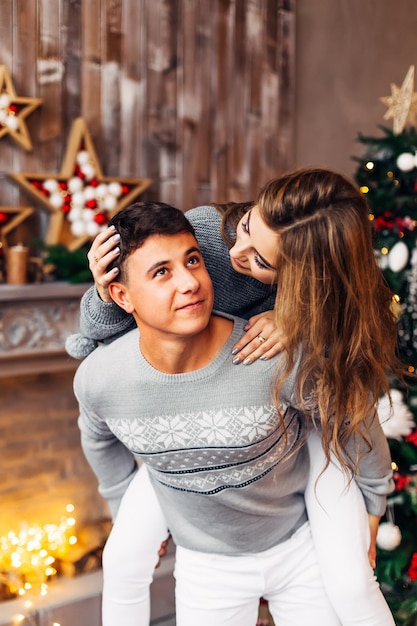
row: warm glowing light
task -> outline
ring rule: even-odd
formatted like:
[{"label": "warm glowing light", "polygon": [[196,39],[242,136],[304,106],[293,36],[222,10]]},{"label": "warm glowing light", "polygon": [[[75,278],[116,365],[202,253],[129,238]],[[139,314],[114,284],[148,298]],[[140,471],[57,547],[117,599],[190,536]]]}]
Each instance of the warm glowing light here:
[{"label": "warm glowing light", "polygon": [[370,221],[374,221],[375,217],[371,212],[368,216],[368,218]]},{"label": "warm glowing light", "polygon": [[14,623],[17,624],[21,623],[25,620],[25,616],[21,614],[18,614],[14,619]]},{"label": "warm glowing light", "polygon": [[[76,523],[75,517],[61,516],[59,524],[45,524],[44,526],[23,524],[19,531],[10,530],[6,535],[0,537],[0,570],[10,593],[19,596],[24,596],[29,590],[34,593],[38,592],[42,595],[46,594],[48,589],[47,582],[51,577],[57,575],[57,569],[52,566],[57,559],[65,557],[71,546],[78,542],[74,530]],[[74,505],[67,505],[66,511],[69,507],[71,514],[74,510]]]},{"label": "warm glowing light", "polygon": [[371,161],[369,161],[365,164],[365,168],[369,170],[370,170],[374,169],[375,165],[375,163]]},{"label": "warm glowing light", "polygon": [[401,302],[400,301],[400,296],[398,294],[394,294],[392,297],[392,300],[397,303]]},{"label": "warm glowing light", "polygon": [[415,368],[414,367],[410,365],[409,367],[408,365],[408,371],[409,373],[413,373],[415,372]]},{"label": "warm glowing light", "polygon": [[387,177],[389,178],[393,178],[394,174],[392,171],[388,171],[387,173]]},{"label": "warm glowing light", "polygon": [[389,251],[387,247],[383,247],[382,249],[381,247],[381,252],[383,255],[387,255]]},{"label": "warm glowing light", "polygon": [[365,185],[360,187],[360,191],[364,194],[368,193],[369,191],[369,187]]},{"label": "warm glowing light", "polygon": [[74,505],[69,503],[68,505],[67,503],[66,509],[67,513],[71,513],[74,512],[75,508]]},{"label": "warm glowing light", "polygon": [[391,466],[393,471],[398,471],[398,469],[399,469],[397,464],[393,461],[392,460]]}]

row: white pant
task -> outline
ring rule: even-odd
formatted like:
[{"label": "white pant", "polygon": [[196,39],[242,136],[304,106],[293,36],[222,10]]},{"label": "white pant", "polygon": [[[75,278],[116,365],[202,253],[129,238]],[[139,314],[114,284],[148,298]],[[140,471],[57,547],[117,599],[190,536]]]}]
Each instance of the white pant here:
[{"label": "white pant", "polygon": [[150,585],[152,581],[155,567],[159,559],[158,554],[161,544],[168,537],[168,529],[158,501],[149,479],[146,467],[142,466],[130,484],[123,497],[114,525],[104,548],[102,561],[103,569],[103,585],[102,622],[103,626],[148,626],[150,621]]},{"label": "white pant", "polygon": [[341,626],[325,591],[308,521],[288,540],[262,553],[229,556],[191,551],[177,546],[175,573],[176,583],[176,626],[256,626],[260,596],[268,600],[270,612],[277,626]]},{"label": "white pant", "polygon": [[308,485],[305,494],[306,504],[323,580],[330,599],[344,626],[395,626],[394,620],[369,563],[368,554],[370,539],[368,518],[362,494],[354,481],[348,485],[346,476],[342,471],[335,459],[319,478],[324,465],[324,454],[319,436],[315,432],[311,432],[308,441],[310,460],[310,472]]},{"label": "white pant", "polygon": [[[311,463],[310,477],[306,495],[306,500],[311,529],[326,591],[343,626],[395,626],[394,621],[369,565],[367,554],[369,543],[368,523],[363,498],[354,482],[345,491],[346,481],[343,473],[335,464],[331,464],[319,479],[315,490],[315,482],[324,465],[324,455],[319,438],[315,433],[311,433],[308,443]],[[143,465],[125,493],[113,528],[103,552],[103,626],[148,626],[150,611],[149,587],[158,558],[157,552],[167,536],[167,525],[150,482],[146,469]]]}]

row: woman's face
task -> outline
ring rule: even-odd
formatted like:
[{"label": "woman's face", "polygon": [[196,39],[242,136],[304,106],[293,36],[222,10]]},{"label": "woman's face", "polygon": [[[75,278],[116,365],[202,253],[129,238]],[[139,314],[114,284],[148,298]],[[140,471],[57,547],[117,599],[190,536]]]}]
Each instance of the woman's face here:
[{"label": "woman's face", "polygon": [[265,224],[260,215],[258,207],[255,205],[251,210],[246,213],[238,223],[236,235],[236,242],[229,252],[232,265],[237,272],[253,277],[263,283],[272,284],[276,282],[276,268],[275,263],[279,242],[279,236],[270,228]]}]

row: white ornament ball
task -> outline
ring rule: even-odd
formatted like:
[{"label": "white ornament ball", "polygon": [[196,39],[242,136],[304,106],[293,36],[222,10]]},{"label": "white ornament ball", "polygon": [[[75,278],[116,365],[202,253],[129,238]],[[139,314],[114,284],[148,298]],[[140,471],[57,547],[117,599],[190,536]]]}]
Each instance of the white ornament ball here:
[{"label": "white ornament ball", "polygon": [[91,221],[86,224],[86,231],[89,236],[94,237],[99,233],[100,229],[99,225],[94,221]]},{"label": "white ornament ball", "polygon": [[12,130],[16,130],[18,128],[19,124],[19,119],[17,116],[13,115],[8,115],[6,119],[5,124],[8,128]]},{"label": "white ornament ball", "polygon": [[90,159],[88,151],[82,150],[80,151],[79,151],[76,158],[76,162],[81,166],[86,164],[88,163]]},{"label": "white ornament ball", "polygon": [[84,175],[87,180],[91,180],[95,175],[95,169],[93,165],[89,163],[86,164],[81,166],[81,171]]},{"label": "white ornament ball", "polygon": [[82,190],[84,185],[84,184],[81,178],[77,176],[71,178],[68,182],[68,188],[71,193],[75,193]]},{"label": "white ornament ball", "polygon": [[84,193],[81,191],[72,194],[71,199],[71,206],[74,207],[83,207],[85,206],[85,202]]},{"label": "white ornament ball", "polygon": [[398,156],[398,157],[396,162],[397,166],[401,171],[406,172],[411,171],[415,166],[415,158],[413,154],[409,153],[403,153]]},{"label": "white ornament ball", "polygon": [[108,195],[104,198],[103,203],[104,210],[111,211],[116,208],[117,204],[117,199],[112,195]]},{"label": "white ornament ball", "polygon": [[96,189],[96,197],[99,198],[103,198],[106,196],[108,192],[108,188],[107,184],[103,183],[102,183],[98,185]]},{"label": "white ornament ball", "polygon": [[392,522],[388,521],[380,524],[378,529],[376,542],[379,548],[389,551],[393,550],[399,546],[401,542],[402,538],[401,532],[398,526],[394,525]]},{"label": "white ornament ball", "polygon": [[84,221],[84,222],[88,222],[93,221],[95,216],[95,212],[94,211],[89,209],[86,209],[82,211],[82,217]]},{"label": "white ornament ball", "polygon": [[96,198],[96,190],[93,186],[89,185],[84,188],[84,193],[85,201],[92,200]]},{"label": "white ornament ball", "polygon": [[82,209],[79,207],[73,207],[71,209],[67,215],[67,217],[70,222],[74,222],[81,219],[82,217]]},{"label": "white ornament ball", "polygon": [[409,258],[409,251],[407,245],[402,241],[398,241],[391,249],[388,255],[388,267],[394,272],[399,272],[403,270],[406,266]]},{"label": "white ornament ball", "polygon": [[52,206],[56,208],[60,208],[63,206],[64,202],[62,195],[58,192],[53,192],[50,196],[49,201]]},{"label": "white ornament ball", "polygon": [[10,105],[10,100],[9,96],[5,93],[4,93],[0,95],[0,108],[2,108],[7,109]]},{"label": "white ornament ball", "polygon": [[75,220],[71,225],[71,231],[74,236],[78,237],[82,236],[86,234],[86,230],[84,222],[81,220]]},{"label": "white ornament ball", "polygon": [[50,193],[56,192],[59,188],[58,181],[54,179],[48,179],[44,181],[43,186],[46,190]]},{"label": "white ornament ball", "polygon": [[122,192],[122,188],[119,182],[113,182],[108,185],[109,194],[110,193],[117,198],[118,197],[120,196]]}]

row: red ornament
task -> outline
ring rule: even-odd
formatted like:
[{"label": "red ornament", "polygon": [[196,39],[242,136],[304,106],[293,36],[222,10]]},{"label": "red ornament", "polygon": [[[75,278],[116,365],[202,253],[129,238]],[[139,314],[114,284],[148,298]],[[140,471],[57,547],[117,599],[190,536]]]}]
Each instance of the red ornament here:
[{"label": "red ornament", "polygon": [[107,223],[108,221],[108,216],[104,213],[97,213],[94,218],[94,221],[99,225],[103,225]]},{"label": "red ornament", "polygon": [[92,199],[87,201],[86,200],[85,206],[88,208],[93,210],[97,208],[97,204],[96,200]]},{"label": "red ornament", "polygon": [[408,573],[411,580],[413,581],[417,580],[417,553],[413,553],[410,564],[408,569]]},{"label": "red ornament", "polygon": [[0,213],[0,226],[5,224],[7,223],[9,219],[9,215],[7,213],[1,212]]}]

